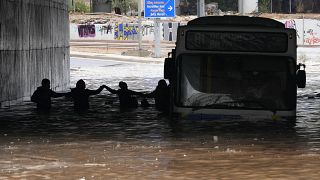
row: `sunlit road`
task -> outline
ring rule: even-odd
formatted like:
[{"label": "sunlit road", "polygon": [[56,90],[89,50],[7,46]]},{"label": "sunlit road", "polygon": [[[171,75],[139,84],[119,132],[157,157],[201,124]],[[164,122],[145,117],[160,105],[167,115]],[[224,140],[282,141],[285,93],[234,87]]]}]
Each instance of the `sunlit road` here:
[{"label": "sunlit road", "polygon": [[[320,99],[314,95],[320,92],[319,80],[320,74],[320,49],[299,49],[299,61],[307,64],[307,88],[298,90],[298,103],[297,124],[289,127],[286,123],[268,120],[256,122],[242,121],[229,121],[221,122],[203,121],[199,122],[191,121],[173,123],[164,115],[156,111],[153,106],[145,109],[140,107],[136,110],[128,112],[120,112],[118,98],[105,91],[90,99],[91,110],[84,114],[78,114],[73,111],[72,101],[64,98],[54,99],[52,113],[48,115],[37,114],[34,110],[35,104],[27,102],[22,106],[14,106],[9,109],[0,109],[0,179],[319,179],[320,172]],[[126,81],[130,89],[145,92],[152,92],[163,73],[163,64],[157,63],[132,63],[126,62],[71,58],[71,87],[74,87],[77,80],[84,79],[89,89],[94,89],[104,84],[116,89],[119,81]]]}]

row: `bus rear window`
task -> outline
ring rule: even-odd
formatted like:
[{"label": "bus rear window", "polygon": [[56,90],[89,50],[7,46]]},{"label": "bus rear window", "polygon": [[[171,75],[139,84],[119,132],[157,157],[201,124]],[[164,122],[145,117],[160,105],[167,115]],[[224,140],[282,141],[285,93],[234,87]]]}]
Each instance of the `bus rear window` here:
[{"label": "bus rear window", "polygon": [[248,52],[273,52],[277,53],[282,52],[286,52],[288,44],[288,37],[286,33],[254,32],[233,32],[211,31],[188,31],[186,35],[186,49],[190,50],[213,51],[225,51]]},{"label": "bus rear window", "polygon": [[[282,110],[294,108],[295,104],[295,96],[294,61],[288,57],[278,56],[248,55],[241,55],[237,54],[233,55],[211,55],[198,53],[196,54],[182,54],[179,59],[179,87],[178,92],[179,96],[176,100],[177,104],[184,107],[220,107],[232,104],[233,108],[266,109],[282,109]],[[250,104],[242,103],[250,101]]]}]

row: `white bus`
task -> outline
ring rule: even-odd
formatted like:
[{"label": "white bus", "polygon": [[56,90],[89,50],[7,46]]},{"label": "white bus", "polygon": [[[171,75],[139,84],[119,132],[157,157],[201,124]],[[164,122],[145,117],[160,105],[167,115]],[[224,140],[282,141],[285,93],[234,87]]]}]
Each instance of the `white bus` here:
[{"label": "white bus", "polygon": [[170,111],[172,116],[181,119],[239,119],[255,119],[259,118],[270,119],[282,119],[295,120],[297,96],[297,87],[304,88],[306,81],[305,64],[297,64],[297,54],[296,31],[292,29],[288,29],[280,22],[270,19],[257,17],[237,16],[211,16],[209,17],[202,17],[189,21],[187,25],[178,27],[176,46],[165,60],[164,77],[169,80],[171,92]]}]

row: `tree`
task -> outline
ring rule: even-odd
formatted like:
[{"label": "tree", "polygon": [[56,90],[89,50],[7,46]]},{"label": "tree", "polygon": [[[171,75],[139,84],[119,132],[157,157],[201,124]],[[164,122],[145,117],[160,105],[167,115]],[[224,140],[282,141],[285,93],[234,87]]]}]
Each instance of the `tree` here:
[{"label": "tree", "polygon": [[112,0],[112,6],[115,11],[116,14],[123,14],[121,13],[128,14],[126,13],[130,10],[133,10],[138,11],[138,5],[136,1],[130,0]]},{"label": "tree", "polygon": [[269,0],[260,0],[258,1],[259,11],[262,12],[271,12],[271,2],[273,1]]},{"label": "tree", "polygon": [[90,12],[90,7],[86,4],[84,0],[70,0],[68,5],[69,7],[69,11],[73,11],[75,10],[77,12],[87,13]]},{"label": "tree", "polygon": [[299,13],[304,12],[304,5],[303,0],[297,0],[296,3],[297,3],[296,6],[296,11]]}]

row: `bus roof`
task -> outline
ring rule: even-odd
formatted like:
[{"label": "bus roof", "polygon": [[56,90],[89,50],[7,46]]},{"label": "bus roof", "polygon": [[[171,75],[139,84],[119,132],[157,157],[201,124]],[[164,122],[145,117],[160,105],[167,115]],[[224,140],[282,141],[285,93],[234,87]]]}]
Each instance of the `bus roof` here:
[{"label": "bus roof", "polygon": [[224,16],[210,16],[200,17],[193,20],[189,21],[187,25],[190,26],[194,26],[213,25],[228,25],[247,26],[270,27],[279,28],[285,28],[284,24],[280,22],[273,19],[258,17],[240,16],[226,15]]}]

